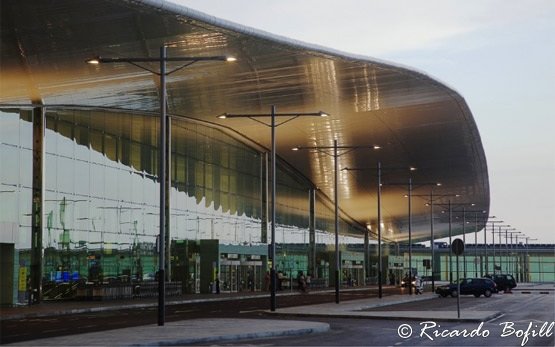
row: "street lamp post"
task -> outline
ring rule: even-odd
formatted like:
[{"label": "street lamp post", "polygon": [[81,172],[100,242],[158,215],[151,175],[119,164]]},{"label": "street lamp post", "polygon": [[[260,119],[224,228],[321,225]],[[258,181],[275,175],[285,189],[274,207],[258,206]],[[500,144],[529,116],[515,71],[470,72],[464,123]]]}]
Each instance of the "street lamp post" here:
[{"label": "street lamp post", "polygon": [[412,177],[409,177],[408,190],[408,204],[409,222],[408,226],[409,232],[409,295],[412,295]]},{"label": "street lamp post", "polygon": [[[517,231],[510,234],[511,240],[511,252],[514,256],[512,258],[512,273],[514,274],[518,274],[517,270],[518,264],[517,265],[518,245],[518,234],[520,234],[521,233]],[[513,242],[513,234],[515,237],[516,242]],[[516,252],[515,250],[516,247]]]},{"label": "street lamp post", "polygon": [[529,255],[529,246],[528,242],[529,240],[533,241],[534,240],[538,240],[535,238],[531,238],[530,236],[526,236],[525,238],[526,242],[526,253],[525,266],[526,282],[530,282],[531,280],[530,272]]},{"label": "street lamp post", "polygon": [[[435,199],[441,199],[444,197],[458,197],[461,195],[455,194],[434,194],[434,187],[438,186],[438,187],[443,185],[439,183],[428,183],[423,185],[431,185],[431,188],[429,196],[429,202],[426,203],[427,206],[430,206],[430,216],[431,246],[431,263],[432,285],[432,292],[436,291],[435,290],[435,272],[434,268],[435,264],[435,243],[433,214],[434,208],[434,203]],[[428,197],[428,195],[415,195],[417,196]]]},{"label": "street lamp post", "polygon": [[[167,49],[168,45],[163,44],[160,48],[158,58],[142,57],[111,58],[101,57],[92,58],[85,62],[95,65],[109,63],[125,63],[133,65],[139,68],[150,72],[160,77],[160,123],[159,135],[160,139],[159,146],[159,171],[160,191],[159,250],[158,291],[158,325],[163,326],[165,322],[165,261],[166,219],[166,205],[167,193],[169,189],[169,184],[166,180],[167,169],[166,165],[168,145],[167,140],[167,128],[168,122],[166,113],[167,109],[166,97],[167,93],[166,88],[166,76],[182,69],[194,63],[202,61],[235,61],[235,58],[224,56],[179,57],[167,57]],[[180,62],[185,64],[168,72],[166,69],[166,62]],[[139,63],[159,63],[159,71],[157,72],[141,65]]]},{"label": "street lamp post", "polygon": [[[367,148],[376,150],[382,148],[378,145],[358,146],[344,146],[346,145],[339,146],[337,141],[335,138],[333,146],[301,146],[295,147],[291,150],[297,151],[302,150],[314,150],[326,154],[331,150],[333,150],[334,165],[334,216],[335,226],[334,228],[335,236],[335,301],[338,305],[340,301],[340,290],[339,292],[340,282],[339,278],[340,274],[339,245],[339,228],[338,205],[338,160],[339,156],[346,154],[356,149]],[[377,248],[381,249],[381,245],[379,243]],[[379,296],[381,299],[381,290],[379,290]],[[380,228],[378,225],[379,234],[381,234]],[[341,153],[337,152],[340,150],[344,151]],[[381,257],[379,261],[381,262]]]},{"label": "street lamp post", "polygon": [[[276,247],[275,236],[276,214],[276,156],[276,138],[275,129],[280,126],[293,120],[299,117],[328,117],[327,113],[321,111],[308,113],[276,113],[276,109],[275,105],[272,105],[270,114],[233,114],[225,113],[216,117],[220,119],[237,118],[249,118],[271,128],[271,175],[272,179],[271,190],[271,218],[272,222],[271,227],[271,236],[270,255],[272,260],[270,270],[271,287],[270,304],[271,311],[276,311],[276,270],[275,266],[276,260]],[[288,119],[276,125],[276,118],[283,117]],[[259,118],[267,118],[270,117],[270,124],[260,121]]]},{"label": "street lamp post", "polygon": [[[478,277],[478,247],[478,241],[477,243],[478,237],[477,238],[478,230],[478,211],[474,211],[475,213],[475,240],[474,244],[475,250],[475,276]],[[498,218],[495,216],[488,216],[490,217],[485,217],[482,221],[486,223],[487,225],[487,220],[491,219],[492,218]],[[482,263],[480,260],[480,276],[484,276],[483,271]],[[487,211],[482,211],[480,212],[484,213]],[[486,230],[486,227],[484,227],[484,230]]]},{"label": "street lamp post", "polygon": [[[408,225],[409,247],[409,280],[412,284],[412,196],[424,196],[422,195],[413,195],[412,192],[414,188],[412,176],[409,176],[408,183],[408,194],[404,196],[408,199]],[[382,187],[381,178],[381,164],[378,163],[378,222],[381,221],[381,185]],[[432,287],[434,287],[433,270],[433,238],[434,240],[433,231],[433,205],[431,211],[432,215],[431,230],[432,259],[431,263],[432,267]],[[431,185],[434,186],[441,186],[441,183],[425,183],[417,185],[419,187]],[[388,170],[394,170],[403,171],[408,169],[406,168],[388,168]],[[380,241],[381,239],[381,224],[379,222],[378,234]],[[407,183],[388,183],[385,185],[404,185]],[[381,279],[379,279],[379,296],[381,299]],[[418,169],[412,166],[408,168],[409,172],[415,171]],[[412,295],[412,287],[409,283],[409,295]],[[381,244],[378,244],[378,250],[381,257]],[[433,187],[432,189],[431,197],[433,200]],[[380,261],[380,270],[379,274],[381,270],[381,259]],[[353,171],[357,169],[349,169]]]},{"label": "street lamp post", "polygon": [[[484,242],[485,262],[485,270],[486,274],[488,273],[489,263],[488,259],[487,244],[487,238],[486,240],[487,234],[487,226],[485,226],[484,229]],[[493,221],[489,222],[492,224],[492,230],[494,230],[495,224],[496,223],[502,223],[505,221]],[[493,270],[492,273],[495,273],[495,270],[493,266]],[[493,264],[494,266],[496,265],[494,264]]]},{"label": "street lamp post", "polygon": [[[481,261],[479,261],[478,252],[478,220],[479,222],[478,214],[480,213],[484,214],[488,211],[482,210],[465,210],[465,213],[474,213],[474,223],[475,227],[474,234],[474,258],[475,276],[478,277],[478,267],[479,263],[481,266]],[[496,218],[495,216],[491,216],[487,217],[487,216],[482,219],[480,219],[480,221],[485,222],[490,218]],[[483,271],[481,268],[480,272],[483,277]],[[470,224],[470,221],[465,222],[469,224]]]},{"label": "street lamp post", "polygon": [[[448,202],[446,206],[448,207],[448,227],[449,249],[448,263],[449,273],[449,282],[451,283],[453,282],[452,259],[452,246],[451,248],[452,240],[452,204],[451,199],[448,199]],[[450,195],[444,195],[446,196],[450,196],[459,197],[462,195],[458,194],[452,194]],[[459,204],[456,205],[466,205],[463,203]]]},{"label": "street lamp post", "polygon": [[[377,205],[378,211],[377,215],[378,235],[378,296],[381,299],[383,294],[382,285],[382,252],[381,245],[382,241],[381,228],[381,195],[382,183],[381,179],[382,175],[382,168],[381,163],[379,160],[376,167],[377,171],[377,188],[378,194]],[[412,207],[411,202],[413,186],[411,175],[409,178],[408,189],[409,193],[405,197],[409,198],[408,212],[409,216],[409,280],[412,284],[411,277],[412,279],[412,213],[411,209]],[[346,170],[366,170],[372,168],[343,168]],[[386,168],[389,170],[407,170],[407,168]],[[385,185],[404,185],[407,183],[389,183]],[[409,283],[409,294],[412,294],[412,287]],[[414,167],[409,167],[408,170],[413,171],[417,169]],[[439,185],[441,184],[434,183],[434,185]],[[422,185],[429,185],[428,183]]]},{"label": "street lamp post", "polygon": [[430,263],[431,269],[432,289],[432,292],[435,293],[435,273],[434,269],[435,263],[435,244],[433,212],[434,210],[434,186],[441,186],[441,183],[437,183],[431,186],[430,193],[430,235],[431,239],[430,243],[431,251],[431,259]]},{"label": "street lamp post", "polygon": [[522,281],[521,270],[520,262],[521,264],[520,257],[521,259],[520,253],[518,249],[519,248],[519,244],[518,239],[520,232],[519,233],[515,233],[515,241],[514,246],[516,249],[514,253],[514,259],[513,274],[517,273],[516,274],[517,281]]},{"label": "street lamp post", "polygon": [[[466,243],[466,215],[467,213],[476,212],[467,210],[466,209],[465,205],[475,206],[475,203],[470,203],[468,204],[459,204],[463,206],[462,212],[463,214],[462,229],[463,243],[467,244]],[[464,252],[463,255],[463,268],[464,276],[466,279],[467,275],[467,269],[466,252]],[[483,212],[485,211],[480,211]]]},{"label": "street lamp post", "polygon": [[510,255],[508,242],[509,238],[509,234],[511,234],[515,231],[509,231],[512,230],[516,230],[516,228],[506,228],[505,231],[505,237],[506,255],[506,271],[509,272],[510,263],[509,258],[510,260]]},{"label": "street lamp post", "polygon": [[[463,228],[462,230],[463,242],[466,246],[465,226],[466,222],[466,209],[467,208],[463,207],[463,222],[462,224]],[[464,278],[468,277],[467,276],[467,271],[466,256],[466,252],[464,252],[463,255],[463,268]]]},{"label": "street lamp post", "polygon": [[[496,253],[495,235],[496,231],[492,226],[492,235],[493,255],[493,273],[495,273],[496,269],[497,260]],[[501,245],[501,228],[504,227],[510,227],[510,225],[498,225],[498,244]],[[497,252],[499,255],[499,270],[501,270],[501,256],[500,252]]]},{"label": "street lamp post", "polygon": [[381,161],[378,161],[377,166],[377,189],[378,193],[377,202],[377,216],[378,238],[378,269],[377,273],[378,279],[378,297],[381,299],[383,295],[383,288],[382,273],[383,269],[382,258],[382,229],[381,224],[382,226],[381,205],[382,194],[381,171]]}]

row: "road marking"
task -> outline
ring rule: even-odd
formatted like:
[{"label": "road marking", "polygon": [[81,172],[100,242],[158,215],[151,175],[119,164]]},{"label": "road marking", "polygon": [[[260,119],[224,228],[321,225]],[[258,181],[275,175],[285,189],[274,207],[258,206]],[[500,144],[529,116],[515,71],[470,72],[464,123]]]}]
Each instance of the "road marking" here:
[{"label": "road marking", "polygon": [[505,316],[504,312],[503,314],[502,314],[487,321],[486,322],[486,323],[490,323]]}]

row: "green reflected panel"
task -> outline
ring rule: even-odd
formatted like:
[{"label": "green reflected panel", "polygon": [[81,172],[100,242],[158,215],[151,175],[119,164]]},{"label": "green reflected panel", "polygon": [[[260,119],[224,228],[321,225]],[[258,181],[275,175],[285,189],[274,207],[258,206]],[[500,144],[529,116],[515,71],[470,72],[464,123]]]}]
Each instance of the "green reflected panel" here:
[{"label": "green reflected panel", "polygon": [[[158,122],[157,117],[105,110],[79,110],[48,108],[46,114],[45,149],[45,188],[44,217],[45,279],[52,282],[83,279],[98,280],[102,277],[116,279],[140,272],[150,276],[156,267],[156,237],[159,233]],[[186,120],[172,118],[171,193],[170,235],[172,239],[219,239],[221,243],[238,244],[256,244],[261,242],[262,190],[262,161],[260,153],[218,129]],[[18,242],[21,248],[29,249],[31,194],[32,129],[29,111],[2,111],[0,133],[1,195],[0,222],[16,225],[19,230]],[[284,242],[304,242],[308,225],[308,182],[281,162],[278,171],[277,212],[279,225],[283,228]],[[326,202],[317,208],[320,230],[333,231],[333,211]],[[342,220],[340,229],[346,232],[357,229]],[[21,254],[22,261],[29,257]]]},{"label": "green reflected panel", "polygon": [[[149,160],[137,153],[157,151],[151,142],[141,143],[145,138],[142,127],[156,128],[155,118],[115,112],[59,110],[48,109],[46,116],[47,128],[46,132],[45,211],[47,221],[44,233],[46,261],[44,272],[46,280],[52,282],[85,280],[128,279],[131,273],[138,277],[138,263],[152,263],[156,255],[155,243],[158,225],[149,217],[157,208],[157,185],[151,172],[147,173],[141,170]],[[140,253],[146,258],[141,261]]]},{"label": "green reflected panel", "polygon": [[0,114],[0,225],[7,241],[13,242],[16,250],[21,249],[30,249],[31,236],[32,168],[32,112],[27,110],[13,110],[1,109]]}]

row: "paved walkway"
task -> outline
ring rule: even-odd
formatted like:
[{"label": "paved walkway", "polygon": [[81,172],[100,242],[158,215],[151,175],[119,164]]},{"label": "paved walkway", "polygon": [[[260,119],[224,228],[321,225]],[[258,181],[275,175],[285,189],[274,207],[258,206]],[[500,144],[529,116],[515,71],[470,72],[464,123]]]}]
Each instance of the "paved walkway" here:
[{"label": "paved walkway", "polygon": [[[293,307],[278,309],[274,314],[284,315],[305,316],[321,316],[343,318],[360,318],[413,320],[456,321],[462,321],[479,322],[486,321],[499,316],[502,312],[494,311],[470,311],[462,310],[459,318],[456,311],[421,310],[417,311],[396,311],[388,310],[387,306],[405,303],[432,299],[438,296],[434,294],[430,293],[422,295],[395,295],[384,297],[381,300],[376,298],[346,301],[339,304],[331,303]],[[383,306],[383,310],[377,311],[366,311],[366,310]]]},{"label": "paved walkway", "polygon": [[[32,346],[139,346],[195,344],[245,339],[264,338],[277,336],[294,335],[325,332],[330,329],[329,324],[317,322],[278,319],[200,319],[170,322],[161,327],[154,324],[92,333],[81,334],[21,342],[12,345]],[[435,298],[435,294],[427,293],[423,295],[394,295],[377,298],[344,301],[339,304],[331,303],[284,308],[280,308],[272,314],[281,315],[317,316],[358,318],[451,321],[485,321],[497,316],[501,312],[491,311],[461,311],[460,320],[455,311],[390,311],[387,306]],[[48,315],[65,314],[72,310],[79,312],[89,312],[116,309],[121,306],[132,308],[125,303],[119,302],[98,302],[86,307],[66,306],[63,311],[64,304],[53,305],[37,311],[26,311],[22,316],[29,317],[47,313],[40,310],[48,311]],[[554,284],[534,285],[519,284],[519,290],[524,292],[554,294]],[[194,299],[171,301],[169,302],[180,303],[191,301],[232,300],[240,298],[252,297],[254,295],[231,295],[220,297],[198,297]],[[145,302],[131,306],[143,305],[154,306],[156,302]],[[16,308],[11,311],[10,317],[18,316],[15,312],[24,308]],[[363,311],[365,310],[382,306],[384,310],[374,311]],[[2,310],[2,318],[6,319],[5,310]],[[295,295],[283,292],[281,295]],[[267,292],[260,294],[266,296]],[[54,310],[58,306],[58,311]]]},{"label": "paved walkway", "polygon": [[16,346],[153,346],[195,344],[245,339],[264,338],[277,336],[296,335],[325,332],[330,329],[329,324],[325,323],[288,320],[244,319],[197,319],[167,323],[163,326],[151,325],[97,332],[42,339],[10,344]]},{"label": "paved walkway", "polygon": [[[84,313],[101,312],[116,310],[154,307],[158,307],[158,298],[152,298],[130,299],[120,300],[94,301],[44,301],[39,304],[28,306],[23,306],[0,308],[0,317],[3,319],[15,319],[45,317]],[[203,302],[221,302],[266,297],[270,296],[268,292],[242,292],[238,293],[204,294],[188,294],[178,297],[166,297],[166,306]],[[298,291],[279,291],[276,296],[300,295]],[[333,292],[333,290],[320,290],[319,292]],[[363,290],[368,288],[350,289],[348,290]]]}]

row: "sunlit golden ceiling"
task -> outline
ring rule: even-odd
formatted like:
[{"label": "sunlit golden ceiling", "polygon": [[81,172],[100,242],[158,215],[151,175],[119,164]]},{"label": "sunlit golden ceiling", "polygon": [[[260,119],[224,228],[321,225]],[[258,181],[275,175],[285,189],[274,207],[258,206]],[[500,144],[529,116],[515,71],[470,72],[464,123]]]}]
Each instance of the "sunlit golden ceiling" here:
[{"label": "sunlit golden ceiling", "polygon": [[[236,62],[198,62],[169,76],[167,80],[169,113],[228,127],[265,148],[270,148],[270,129],[248,119],[216,119],[222,113],[269,113],[271,105],[276,105],[278,112],[312,112],[322,110],[330,114],[328,118],[308,117],[298,118],[277,128],[277,154],[313,182],[326,196],[333,198],[333,159],[328,153],[309,151],[290,151],[293,146],[331,146],[336,138],[340,146],[381,145],[381,150],[359,149],[339,156],[339,169],[355,168],[364,170],[341,170],[339,176],[339,197],[341,209],[362,226],[372,225],[375,232],[377,214],[375,165],[379,159],[383,167],[383,210],[384,236],[393,240],[406,240],[408,236],[408,199],[403,197],[407,192],[410,165],[418,169],[411,174],[414,184],[412,207],[414,239],[427,239],[430,231],[430,210],[425,204],[433,182],[441,182],[443,186],[433,189],[436,196],[435,222],[436,238],[447,234],[446,214],[440,212],[450,198],[457,214],[464,205],[469,211],[489,211],[489,186],[486,160],[479,133],[467,104],[457,92],[424,74],[369,58],[354,56],[276,36],[225,21],[164,1],[87,1],[59,0],[55,2],[3,0],[1,4],[1,61],[0,104],[27,104],[97,106],[156,112],[159,108],[158,93],[158,76],[128,64],[86,65],[85,60],[94,56],[113,57],[158,57],[160,45],[173,44],[167,51],[170,57],[187,56],[232,55],[237,58]],[[462,225],[454,223],[453,232],[458,234]],[[144,65],[153,70],[159,69],[154,65]]]}]

